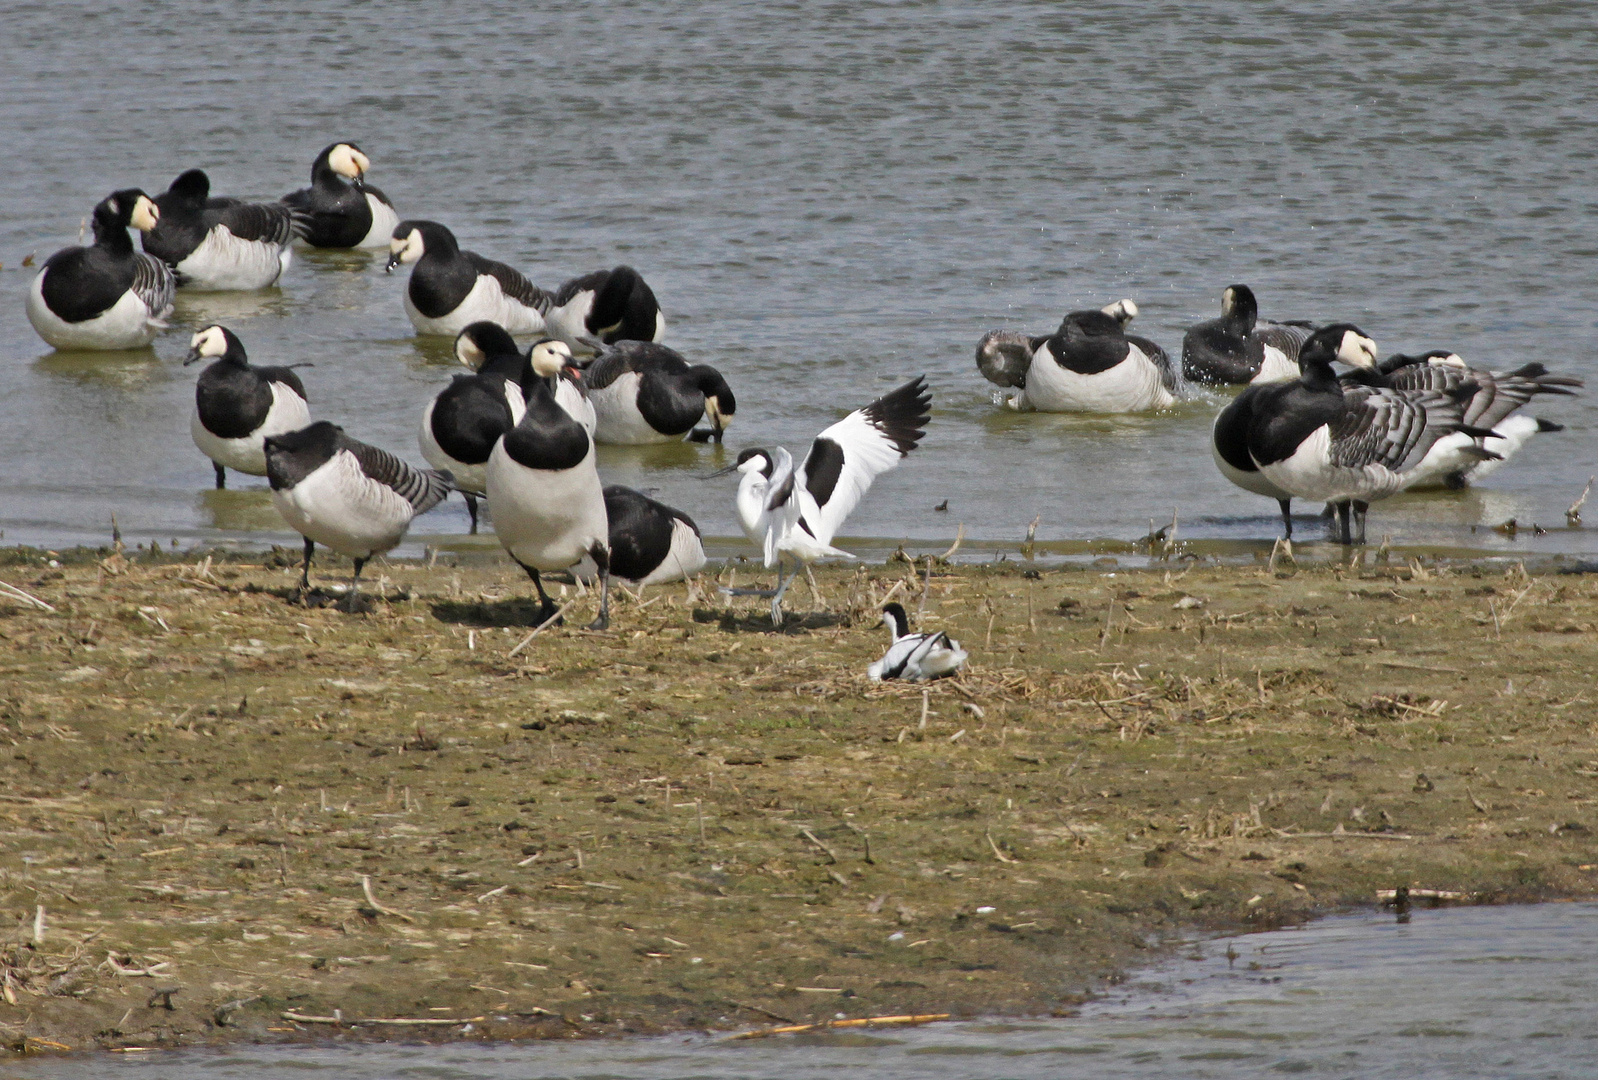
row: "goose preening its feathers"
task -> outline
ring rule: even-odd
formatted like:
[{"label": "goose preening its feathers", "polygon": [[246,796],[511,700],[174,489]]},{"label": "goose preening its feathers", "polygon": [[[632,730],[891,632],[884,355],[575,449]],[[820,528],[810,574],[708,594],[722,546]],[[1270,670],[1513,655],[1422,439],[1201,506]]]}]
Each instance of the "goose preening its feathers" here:
[{"label": "goose preening its feathers", "polygon": [[589,352],[623,341],[659,342],[665,334],[665,320],[653,292],[638,272],[630,266],[622,265],[609,270],[596,271],[565,282],[555,290],[545,315],[547,333],[574,349]]},{"label": "goose preening its feathers", "polygon": [[638,585],[661,584],[684,580],[701,570],[706,562],[699,528],[688,515],[627,487],[614,485],[602,489],[607,514],[611,574]]},{"label": "goose preening its feathers", "polygon": [[208,359],[214,361],[201,372],[196,384],[196,407],[191,419],[191,437],[198,448],[213,462],[217,490],[225,489],[225,468],[261,477],[268,473],[264,442],[267,437],[297,430],[310,423],[306,392],[297,374],[289,367],[263,367],[250,365],[242,342],[230,329],[214,324],[194,334],[184,366]]},{"label": "goose preening its feathers", "polygon": [[883,657],[867,666],[868,677],[874,682],[893,679],[915,682],[954,676],[969,656],[946,632],[910,633],[907,615],[902,605],[894,601],[883,607],[883,623],[890,631],[890,645]]},{"label": "goose preening its feathers", "polygon": [[1221,471],[1241,487],[1281,499],[1299,497],[1336,505],[1342,543],[1353,543],[1349,514],[1356,514],[1362,543],[1364,508],[1373,501],[1393,495],[1415,480],[1417,468],[1438,440],[1456,431],[1481,438],[1493,433],[1463,423],[1464,409],[1477,388],[1470,382],[1445,391],[1343,386],[1330,365],[1335,360],[1359,369],[1375,368],[1376,344],[1351,324],[1337,324],[1317,330],[1305,341],[1299,356],[1300,378],[1289,382],[1261,383],[1246,388],[1218,417],[1212,433],[1212,448]]},{"label": "goose preening its feathers", "polygon": [[1213,384],[1242,384],[1296,379],[1299,375],[1297,364],[1299,350],[1315,328],[1310,323],[1298,321],[1279,323],[1259,320],[1256,296],[1248,286],[1236,283],[1223,290],[1221,317],[1191,327],[1183,337],[1182,370],[1186,379]]},{"label": "goose preening its feathers", "polygon": [[387,245],[399,220],[392,203],[383,192],[365,182],[365,175],[370,167],[370,159],[353,143],[339,142],[326,147],[313,161],[310,187],[285,195],[281,201],[290,209],[295,234],[313,246],[325,248],[379,248]]},{"label": "goose preening its feathers", "polygon": [[144,233],[156,227],[161,213],[154,202],[139,189],[127,189],[113,193],[94,207],[92,222],[95,241],[93,245],[68,247],[52,254],[32,281],[25,308],[32,326],[47,343],[59,349],[114,350],[141,348],[149,345],[171,312],[176,281],[169,267],[158,259],[136,251],[127,231],[130,226]]},{"label": "goose preening its feathers", "polygon": [[1130,299],[1118,301],[1098,311],[1073,312],[1065,316],[1054,336],[1033,337],[1010,331],[989,331],[977,345],[977,364],[985,378],[998,385],[1020,389],[1005,403],[1012,409],[1045,411],[1136,412],[1170,407],[1182,391],[1182,377],[1166,352],[1149,339],[1125,333],[1139,309]]},{"label": "goose preening its feathers", "polygon": [[691,365],[678,353],[663,345],[639,341],[622,341],[604,348],[582,375],[596,417],[595,438],[599,443],[629,445],[676,441],[687,435],[696,439],[695,424],[708,415],[710,426],[704,437],[719,443],[736,410],[736,400],[724,377],[713,366]]},{"label": "goose preening its feathers", "polygon": [[267,437],[264,442],[267,471],[274,505],[288,523],[305,537],[301,591],[309,591],[309,571],[316,542],[354,559],[354,572],[348,606],[354,610],[360,574],[367,560],[398,545],[414,517],[428,511],[446,498],[452,486],[447,473],[415,469],[387,452],[348,437],[340,427],[324,420],[295,431]]},{"label": "goose preening its feathers", "polygon": [[486,321],[499,324],[512,334],[537,334],[545,331],[544,314],[551,304],[551,295],[509,266],[460,248],[452,231],[437,222],[416,220],[400,222],[393,230],[385,273],[403,264],[413,267],[404,295],[404,308],[418,334],[455,336],[472,323]]},{"label": "goose preening its feathers", "polygon": [[292,261],[293,221],[289,208],[280,203],[250,203],[227,197],[210,198],[210,180],[202,170],[192,169],[177,177],[167,191],[154,199],[160,213],[155,227],[142,236],[144,251],[166,262],[175,272],[178,284],[204,290],[253,290],[275,285]]},{"label": "goose preening its feathers", "polygon": [[[836,422],[817,436],[803,462],[796,469],[786,448],[742,450],[735,464],[713,475],[736,471],[742,474],[734,505],[747,538],[762,549],[765,567],[778,569],[779,582],[770,599],[773,625],[781,625],[781,598],[800,566],[828,557],[854,558],[852,554],[833,547],[831,541],[877,476],[892,469],[919,443],[929,416],[931,398],[922,375]],[[769,595],[762,591],[734,590],[736,595]],[[794,565],[784,574],[784,555]]]}]

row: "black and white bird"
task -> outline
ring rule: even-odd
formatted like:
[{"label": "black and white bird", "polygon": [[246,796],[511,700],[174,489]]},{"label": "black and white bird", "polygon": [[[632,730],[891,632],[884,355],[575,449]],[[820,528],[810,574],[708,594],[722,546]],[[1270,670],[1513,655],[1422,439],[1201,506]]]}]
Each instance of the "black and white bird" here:
[{"label": "black and white bird", "polygon": [[202,371],[196,383],[195,410],[191,418],[191,436],[196,446],[213,462],[216,489],[226,488],[225,469],[257,476],[268,475],[264,443],[267,437],[298,430],[310,423],[307,394],[300,379],[289,366],[260,367],[250,365],[242,342],[230,329],[212,324],[193,335],[185,366],[204,360],[213,361]]},{"label": "black and white bird", "polygon": [[[833,424],[817,436],[803,462],[796,469],[786,448],[742,450],[735,464],[712,475],[736,471],[742,475],[734,504],[745,535],[762,550],[765,567],[778,569],[778,587],[770,594],[773,625],[782,624],[781,599],[800,567],[824,558],[855,558],[832,545],[832,540],[877,476],[892,469],[919,443],[930,414],[930,394],[921,375]],[[759,591],[733,591],[737,595],[768,595]],[[784,559],[793,568],[784,570]]]},{"label": "black and white bird", "polygon": [[1433,350],[1418,356],[1396,355],[1381,362],[1374,371],[1359,370],[1342,376],[1345,385],[1363,384],[1401,390],[1449,391],[1469,382],[1477,389],[1464,407],[1463,420],[1467,426],[1491,430],[1496,434],[1482,439],[1459,431],[1438,440],[1415,470],[1409,488],[1442,486],[1456,490],[1487,476],[1516,453],[1537,433],[1562,430],[1559,424],[1518,412],[1537,394],[1572,395],[1585,384],[1578,378],[1551,374],[1543,364],[1534,362],[1505,373],[1470,367],[1459,355],[1447,350]]},{"label": "black and white bird", "polygon": [[[1125,300],[1104,310],[1072,312],[1065,316],[1056,333],[1037,342],[1018,393],[1005,402],[1012,409],[1054,412],[1075,411],[1121,413],[1168,408],[1175,403],[1182,388],[1181,376],[1164,351],[1146,339],[1125,334],[1125,323],[1137,310]],[[1014,360],[984,362],[984,351],[979,347],[978,362],[986,375],[990,365],[1014,378]],[[1014,353],[1016,343],[995,339],[987,341],[989,352]]]},{"label": "black and white bird", "polygon": [[404,308],[418,334],[455,336],[472,322],[495,322],[514,335],[540,334],[545,331],[545,313],[551,307],[552,297],[512,267],[460,248],[451,230],[432,221],[412,220],[400,222],[392,231],[385,273],[403,264],[413,267],[404,295]]},{"label": "black and white bird", "polygon": [[210,180],[202,170],[192,169],[178,176],[166,192],[154,198],[160,212],[155,228],[142,235],[143,250],[167,263],[174,270],[179,285],[202,290],[253,290],[275,285],[292,262],[293,222],[289,208],[281,203],[251,203],[228,197],[210,197]]},{"label": "black and white bird", "polygon": [[525,412],[520,422],[494,445],[486,469],[486,494],[499,541],[533,581],[540,603],[540,622],[554,618],[558,608],[544,590],[540,573],[569,569],[588,557],[597,567],[601,593],[600,612],[589,628],[601,630],[609,626],[608,594],[610,569],[609,532],[606,504],[595,463],[595,446],[588,429],[556,399],[558,374],[527,380]]},{"label": "black and white bird", "polygon": [[627,487],[614,485],[603,488],[608,524],[610,570],[613,575],[638,585],[663,584],[687,579],[704,567],[706,560],[699,528],[687,514]]},{"label": "black and white bird", "polygon": [[[977,345],[976,360],[979,370],[987,380],[1003,388],[1024,388],[1034,355],[1047,340],[1048,336],[1033,336],[1015,331],[993,330],[984,335]],[[1126,328],[1140,311],[1132,299],[1120,299],[1100,310],[1115,319],[1129,342],[1139,348],[1162,369],[1174,369],[1165,350],[1149,339],[1125,333]],[[1178,392],[1179,382],[1173,375],[1170,381],[1173,393]],[[1013,401],[1006,403],[1017,408],[1026,407]]]},{"label": "black and white bird", "polygon": [[665,320],[653,291],[638,272],[630,266],[621,265],[612,269],[596,271],[567,281],[558,287],[550,298],[545,315],[545,332],[576,350],[588,352],[622,341],[659,342],[665,334]]},{"label": "black and white bird", "polygon": [[127,230],[130,226],[144,233],[156,227],[160,213],[154,202],[139,189],[127,189],[113,193],[94,207],[92,221],[95,243],[89,246],[71,246],[49,257],[31,284],[26,303],[27,316],[39,336],[57,349],[118,350],[146,347],[166,324],[165,319],[171,312],[176,281],[168,265],[135,250]]},{"label": "black and white bird", "polygon": [[1222,291],[1221,317],[1189,327],[1183,338],[1182,367],[1186,379],[1213,384],[1241,384],[1298,379],[1297,355],[1301,346],[1314,330],[1312,323],[1298,321],[1278,323],[1258,319],[1257,299],[1248,285],[1234,284]]},{"label": "black and white bird", "polygon": [[596,416],[595,439],[602,444],[632,445],[675,441],[691,434],[701,417],[709,417],[709,430],[702,435],[719,443],[736,410],[736,400],[724,377],[713,366],[689,364],[679,353],[663,345],[638,341],[620,341],[605,348],[583,372],[583,379]]},{"label": "black and white bird", "polygon": [[452,489],[448,474],[416,469],[387,452],[351,438],[330,421],[319,421],[299,430],[267,437],[264,443],[267,471],[273,503],[287,522],[305,537],[301,591],[309,592],[309,572],[316,542],[354,559],[354,574],[346,607],[356,608],[360,574],[367,560],[398,546],[414,518],[441,503]]},{"label": "black and white bird", "polygon": [[326,147],[313,161],[310,187],[285,195],[281,200],[291,211],[295,234],[313,246],[324,248],[380,248],[388,245],[399,219],[391,200],[381,191],[365,182],[365,175],[370,167],[370,159],[354,143],[340,142]]},{"label": "black and white bird", "polygon": [[872,682],[895,679],[916,682],[954,676],[968,658],[968,654],[944,632],[910,633],[906,611],[898,602],[891,602],[883,607],[883,623],[890,631],[890,645],[883,657],[868,666],[867,673]]},{"label": "black and white bird", "polygon": [[[1285,495],[1333,504],[1338,512],[1341,543],[1356,543],[1350,525],[1351,512],[1358,519],[1359,542],[1363,542],[1365,509],[1369,503],[1402,491],[1415,477],[1415,470],[1438,440],[1455,431],[1482,437],[1492,433],[1463,423],[1464,405],[1476,391],[1469,382],[1448,391],[1386,389],[1363,386],[1344,387],[1331,367],[1334,360],[1362,370],[1375,367],[1376,344],[1356,327],[1345,323],[1320,328],[1306,340],[1299,354],[1300,378],[1287,382],[1259,383],[1244,390],[1237,400],[1245,403],[1223,424],[1218,420],[1213,438],[1218,444],[1236,439],[1235,424],[1244,424],[1242,443],[1261,478]],[[1217,461],[1226,457],[1217,449]]]}]

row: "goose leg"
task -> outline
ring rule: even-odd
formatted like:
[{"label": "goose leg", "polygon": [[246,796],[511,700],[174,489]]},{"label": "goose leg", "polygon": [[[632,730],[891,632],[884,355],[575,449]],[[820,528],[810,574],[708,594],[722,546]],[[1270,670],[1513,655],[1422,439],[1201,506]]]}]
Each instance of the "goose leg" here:
[{"label": "goose leg", "polygon": [[302,567],[302,575],[299,587],[302,596],[310,591],[309,575],[315,544],[308,536],[304,541],[304,555]]},{"label": "goose leg", "polygon": [[1338,542],[1346,546],[1352,545],[1352,538],[1350,520],[1352,507],[1350,500],[1344,500],[1336,503],[1336,508],[1338,532]]},{"label": "goose leg", "polygon": [[558,607],[544,590],[539,573],[535,568],[518,562],[534,584],[537,595],[540,602],[540,610],[537,623],[541,624],[549,620],[558,611]]},{"label": "goose leg", "polygon": [[470,523],[469,533],[474,536],[478,531],[478,501],[476,495],[468,492],[462,492],[468,508]]},{"label": "goose leg", "polygon": [[610,561],[608,549],[596,543],[588,552],[597,565],[601,596],[599,616],[586,628],[601,632],[609,628],[609,601]]},{"label": "goose leg", "polygon": [[1291,498],[1283,498],[1278,500],[1281,511],[1285,532],[1285,538],[1289,540],[1292,538]]},{"label": "goose leg", "polygon": [[215,490],[225,490],[226,485],[225,478],[225,468],[219,464],[213,462],[213,466],[215,475]]},{"label": "goose leg", "polygon": [[779,581],[771,602],[771,611],[773,627],[781,627],[783,619],[781,608],[781,602],[786,590],[798,572],[798,567],[804,564],[798,563],[793,571],[784,576],[780,560],[779,561]]},{"label": "goose leg", "polygon": [[1366,545],[1366,515],[1369,507],[1369,503],[1355,500],[1352,504],[1354,518],[1357,528],[1357,538],[1355,542],[1361,545]]},{"label": "goose leg", "polygon": [[357,613],[360,609],[359,586],[359,579],[362,571],[368,559],[364,557],[355,557],[353,561],[354,569],[349,593],[338,607],[345,612],[352,614]]}]

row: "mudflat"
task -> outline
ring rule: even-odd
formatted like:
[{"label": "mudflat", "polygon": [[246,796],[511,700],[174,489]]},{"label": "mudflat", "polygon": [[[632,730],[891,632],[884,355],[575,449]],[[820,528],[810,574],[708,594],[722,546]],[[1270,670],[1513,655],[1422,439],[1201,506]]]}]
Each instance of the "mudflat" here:
[{"label": "mudflat", "polygon": [[[618,595],[609,632],[582,632],[594,599],[569,588],[567,622],[534,635],[527,583],[511,565],[373,564],[363,614],[297,602],[297,552],[235,557],[14,550],[1,555],[0,754],[0,1036],[21,1050],[349,1037],[523,1038],[763,1025],[888,1014],[1033,1014],[1066,1011],[1184,933],[1293,922],[1404,886],[1480,903],[1592,896],[1598,878],[1598,575],[1528,572],[1518,565],[1381,563],[1034,568],[1023,562],[825,569],[789,593],[798,615],[774,632],[761,600],[725,598],[716,584],[753,584],[758,572],[735,564],[699,582]],[[887,643],[876,610],[891,593],[923,628],[947,630],[972,653],[964,675],[925,686],[869,683],[864,670]]]}]

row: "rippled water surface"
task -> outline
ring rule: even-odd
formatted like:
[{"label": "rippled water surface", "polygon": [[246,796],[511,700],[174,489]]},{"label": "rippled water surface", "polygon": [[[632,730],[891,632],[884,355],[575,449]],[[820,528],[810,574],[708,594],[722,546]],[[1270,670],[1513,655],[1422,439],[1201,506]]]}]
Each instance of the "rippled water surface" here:
[{"label": "rippled water surface", "polygon": [[[52,355],[24,318],[25,255],[70,244],[93,203],[122,185],[159,191],[184,167],[205,166],[217,192],[272,198],[306,183],[311,157],[335,137],[358,140],[403,215],[441,219],[470,247],[518,266],[543,284],[624,260],[644,270],[669,313],[669,344],[726,372],[741,401],[731,446],[779,442],[797,449],[830,420],[917,371],[932,377],[936,412],[924,446],[872,494],[847,531],[879,538],[1016,538],[1040,515],[1039,539],[1134,538],[1177,509],[1187,537],[1270,540],[1277,530],[1272,503],[1230,487],[1211,466],[1205,435],[1219,398],[1135,419],[1000,414],[971,362],[975,339],[992,326],[1051,329],[1063,312],[1131,295],[1144,309],[1137,328],[1176,351],[1183,327],[1214,314],[1224,284],[1251,282],[1267,316],[1356,321],[1388,352],[1443,346],[1500,369],[1535,359],[1598,384],[1598,66],[1598,24],[1588,3],[936,3],[234,4],[157,0],[136,8],[55,0],[0,11],[0,112],[8,158],[0,214],[0,525],[5,543],[104,542],[113,510],[128,537],[289,541],[258,483],[220,496],[187,433],[194,371],[178,364],[196,325],[225,321],[261,362],[304,361],[314,413],[419,462],[414,434],[423,402],[450,376],[447,343],[415,339],[399,304],[403,282],[366,255],[301,252],[280,290],[181,298],[175,326],[151,351],[116,356]],[[1598,465],[1598,398],[1544,400],[1535,411],[1565,424],[1472,493],[1401,497],[1372,512],[1372,538],[1523,551],[1598,552],[1598,530],[1566,530],[1562,512]],[[605,479],[656,489],[717,535],[736,535],[728,483],[693,479],[722,458],[706,447],[606,451]],[[457,501],[417,524],[421,535],[464,531],[465,510]],[[1483,527],[1512,517],[1553,529],[1508,540]]]},{"label": "rippled water surface", "polygon": [[1372,1080],[1591,1078],[1598,1052],[1598,904],[1555,904],[1535,907],[1416,912],[1408,925],[1377,915],[1340,917],[1292,930],[1203,943],[1151,973],[1120,996],[1093,1004],[1075,1018],[1044,1021],[939,1025],[918,1029],[727,1043],[700,1036],[519,1046],[383,1047],[229,1051],[34,1063],[9,1067],[16,1080],[281,1080],[319,1076],[350,1080],[800,1080],[841,1074],[892,1080],[1215,1078],[1294,1075]]}]

